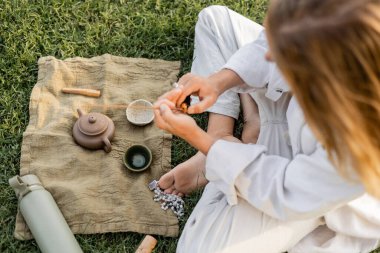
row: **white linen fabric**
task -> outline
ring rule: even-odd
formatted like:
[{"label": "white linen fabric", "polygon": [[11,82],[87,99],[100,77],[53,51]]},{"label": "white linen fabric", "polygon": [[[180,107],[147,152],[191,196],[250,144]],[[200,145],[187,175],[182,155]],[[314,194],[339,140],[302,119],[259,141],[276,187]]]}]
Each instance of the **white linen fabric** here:
[{"label": "white linen fabric", "polygon": [[232,89],[224,93],[210,111],[237,118],[239,111],[239,101],[238,92],[248,92],[258,104],[261,122],[260,134],[257,144],[248,145],[219,140],[211,148],[206,159],[206,177],[209,181],[202,196],[186,224],[178,244],[177,252],[346,252],[369,252],[379,244],[380,232],[380,202],[366,194],[363,187],[353,175],[353,180],[349,181],[341,177],[328,159],[325,151],[315,138],[306,123],[296,100],[290,96],[288,86],[282,78],[275,64],[265,61],[264,55],[268,48],[263,27],[223,6],[211,6],[200,12],[196,28],[194,59],[192,72],[199,75],[207,76],[225,67],[236,72],[245,81],[246,85]]}]

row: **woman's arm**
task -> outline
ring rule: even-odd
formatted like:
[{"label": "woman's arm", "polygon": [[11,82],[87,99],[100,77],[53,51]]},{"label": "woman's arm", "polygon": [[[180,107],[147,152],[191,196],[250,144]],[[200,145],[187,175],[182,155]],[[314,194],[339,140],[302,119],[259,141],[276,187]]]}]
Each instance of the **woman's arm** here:
[{"label": "woman's arm", "polygon": [[341,177],[331,163],[322,147],[317,147],[316,151],[309,155],[299,154],[292,160],[279,156],[267,155],[265,146],[235,143],[218,140],[212,146],[209,151],[206,162],[206,178],[227,196],[228,203],[232,205],[237,204],[237,196],[246,200],[253,206],[267,214],[276,218],[285,220],[294,219],[301,219],[322,216],[325,212],[348,202],[364,193],[364,187],[359,182],[351,182]]}]

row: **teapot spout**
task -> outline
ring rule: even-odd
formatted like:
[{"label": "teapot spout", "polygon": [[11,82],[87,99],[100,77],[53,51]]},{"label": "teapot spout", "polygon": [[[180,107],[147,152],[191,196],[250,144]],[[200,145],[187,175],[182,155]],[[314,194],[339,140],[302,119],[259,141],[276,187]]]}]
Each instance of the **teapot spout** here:
[{"label": "teapot spout", "polygon": [[84,115],[83,111],[82,110],[78,108],[77,111],[79,115],[80,118],[83,114]]}]

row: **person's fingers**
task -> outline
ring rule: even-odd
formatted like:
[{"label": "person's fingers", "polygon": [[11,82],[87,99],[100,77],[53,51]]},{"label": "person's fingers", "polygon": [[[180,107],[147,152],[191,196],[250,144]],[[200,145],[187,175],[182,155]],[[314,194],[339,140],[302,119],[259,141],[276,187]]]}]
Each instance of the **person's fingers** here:
[{"label": "person's fingers", "polygon": [[193,75],[194,74],[188,73],[184,75],[178,80],[177,84],[178,82],[178,85],[184,86],[187,81],[191,79]]},{"label": "person's fingers", "polygon": [[177,96],[175,100],[171,100],[177,105],[175,106],[180,107],[182,103],[184,100],[185,99],[181,98],[185,88],[186,91],[186,87],[192,78],[193,75],[191,73],[187,73],[189,74],[185,74],[183,77],[182,76],[178,82],[178,84],[177,88],[181,90],[181,93]]},{"label": "person's fingers", "polygon": [[162,118],[165,122],[170,125],[170,124],[174,119],[175,121],[175,117],[172,111],[169,106],[165,103],[162,103],[160,106],[160,114]]},{"label": "person's fingers", "polygon": [[184,194],[181,192],[180,191],[177,195],[180,197],[184,197]]},{"label": "person's fingers", "polygon": [[165,98],[163,98],[158,100],[153,104],[153,108],[155,109],[159,109],[161,104],[165,104],[169,106],[169,108],[173,110],[174,109],[176,109],[175,104],[175,103]]},{"label": "person's fingers", "polygon": [[194,79],[189,80],[183,85],[185,86],[181,87],[181,91],[182,91],[177,98],[177,99],[175,102],[177,107],[181,107],[179,106],[183,103],[187,96],[192,95],[197,95],[198,90],[199,88],[196,82],[194,82]]},{"label": "person's fingers", "polygon": [[162,129],[167,130],[169,126],[168,125],[163,118],[162,119],[161,113],[159,109],[155,109],[154,112],[154,122],[158,128]]},{"label": "person's fingers", "polygon": [[166,98],[167,99],[174,102],[177,101],[178,97],[182,94],[182,91],[181,86],[178,87],[171,91]]},{"label": "person's fingers", "polygon": [[169,95],[169,93],[173,92],[175,90],[171,90],[167,92],[166,92],[159,97],[158,96],[157,101],[164,99]]},{"label": "person's fingers", "polygon": [[206,97],[198,103],[190,106],[187,111],[188,114],[197,114],[202,113],[208,109],[213,103],[214,102],[211,97]]},{"label": "person's fingers", "polygon": [[175,102],[177,107],[180,107],[183,102],[185,101],[186,97],[190,96],[191,95],[197,95],[198,93],[199,88],[198,79],[193,76],[195,75],[190,74],[185,76],[184,75],[184,79],[181,83],[181,86],[179,86],[182,92],[176,99]]},{"label": "person's fingers", "polygon": [[183,90],[179,87],[176,88],[172,90],[167,92],[158,98],[158,101],[164,99],[165,99],[175,102],[177,101],[179,96],[181,95],[182,91]]}]

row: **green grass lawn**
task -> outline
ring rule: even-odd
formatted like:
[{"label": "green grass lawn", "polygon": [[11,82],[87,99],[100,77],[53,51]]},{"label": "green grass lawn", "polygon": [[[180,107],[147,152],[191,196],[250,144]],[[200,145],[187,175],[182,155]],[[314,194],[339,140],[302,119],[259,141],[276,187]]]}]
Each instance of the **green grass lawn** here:
[{"label": "green grass lawn", "polygon": [[[204,7],[215,4],[225,5],[238,12],[262,24],[268,0],[207,0],[154,0],[85,1],[63,0],[5,0],[0,2],[0,203],[0,252],[40,252],[34,240],[26,241],[18,241],[13,238],[17,202],[14,192],[8,185],[8,179],[19,173],[19,164],[22,135],[28,123],[28,104],[31,91],[37,80],[37,61],[39,57],[51,55],[61,59],[78,56],[91,57],[107,53],[120,56],[131,57],[159,58],[167,60],[180,60],[182,64],[181,74],[189,71],[192,59],[194,28],[198,13]],[[80,235],[76,236],[84,252],[133,252],[144,235],[132,233],[111,233],[95,235]],[[191,157],[196,151],[180,140],[173,138],[172,159],[173,166]],[[158,237],[158,244],[154,252],[175,252],[177,238]],[[197,192],[186,199],[187,205],[186,212],[188,216],[202,192]],[[204,128],[206,124],[206,116],[198,116],[197,120]],[[185,222],[181,221],[181,229]]]},{"label": "green grass lawn", "polygon": [[[104,1],[96,0],[91,1],[57,0],[4,0],[0,5],[0,149],[0,252],[40,252],[34,240],[26,241],[18,241],[13,238],[17,202],[14,192],[8,185],[8,179],[19,173],[19,164],[22,135],[28,123],[28,104],[31,91],[37,80],[37,61],[39,57],[51,55],[61,59],[78,56],[91,57],[107,53],[120,56],[131,57],[159,58],[167,60],[180,60],[182,64],[181,73],[189,71],[192,59],[194,28],[199,10],[213,4],[225,5],[257,21],[262,22],[267,4],[266,0],[242,1],[158,0],[151,1],[135,0]],[[144,235],[132,233],[115,233],[111,234],[87,235],[76,236],[84,252],[133,252]],[[182,141],[174,137],[172,157],[173,166],[191,157],[196,152]],[[177,238],[158,237],[159,241],[155,252],[175,252]],[[200,191],[187,199],[187,216],[199,197]],[[205,116],[197,117],[198,122],[205,126]],[[185,223],[181,220],[181,227]]]}]

